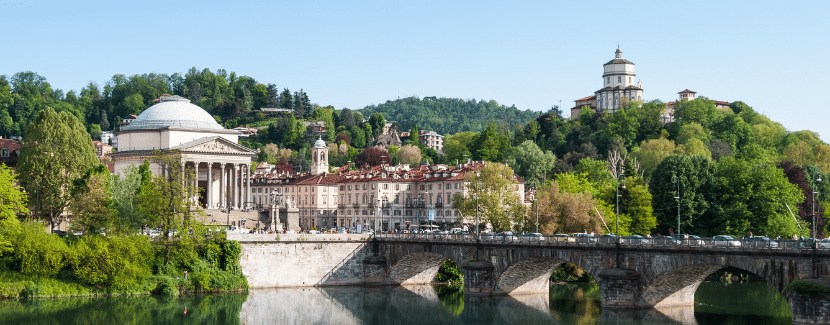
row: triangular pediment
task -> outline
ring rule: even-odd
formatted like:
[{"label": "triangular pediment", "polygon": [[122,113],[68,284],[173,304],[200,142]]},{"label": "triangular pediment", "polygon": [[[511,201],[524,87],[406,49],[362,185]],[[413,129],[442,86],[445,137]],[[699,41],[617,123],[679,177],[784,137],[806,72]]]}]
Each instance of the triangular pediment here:
[{"label": "triangular pediment", "polygon": [[245,155],[255,154],[255,151],[226,139],[219,136],[212,136],[199,139],[178,145],[171,148],[183,152],[202,152],[226,154],[247,154]]}]

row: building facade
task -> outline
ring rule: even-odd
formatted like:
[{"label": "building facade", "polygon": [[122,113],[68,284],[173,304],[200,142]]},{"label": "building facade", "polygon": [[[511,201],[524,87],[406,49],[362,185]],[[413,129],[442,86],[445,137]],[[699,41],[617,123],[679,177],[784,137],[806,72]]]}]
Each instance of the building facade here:
[{"label": "building facade", "polygon": [[[170,152],[176,151],[181,154],[182,172],[189,172],[196,175],[193,185],[199,189],[198,196],[192,199],[200,205],[209,208],[245,208],[250,206],[249,189],[251,160],[255,155],[255,151],[238,144],[239,131],[228,130],[219,125],[211,115],[185,98],[178,96],[164,95],[153,105],[136,117],[124,121],[116,135],[119,143],[118,151],[111,154],[114,164],[114,174],[123,175],[128,166],[137,166],[152,158],[155,151]],[[151,163],[150,168],[154,175],[162,175],[162,166]]]},{"label": "building facade", "polygon": [[589,96],[575,100],[575,105],[571,110],[571,118],[575,118],[579,113],[582,107],[587,106],[598,112],[605,112],[612,113],[617,111],[624,103],[634,101],[642,102],[642,98],[643,90],[641,81],[635,81],[636,76],[634,63],[622,58],[622,51],[618,48],[615,53],[615,58],[603,65],[603,87],[595,92],[593,96]]},{"label": "building facade", "polygon": [[435,150],[440,154],[443,154],[443,148],[444,136],[441,135],[434,131],[425,131],[421,130],[418,136],[419,142],[423,143],[427,148],[431,148]]}]

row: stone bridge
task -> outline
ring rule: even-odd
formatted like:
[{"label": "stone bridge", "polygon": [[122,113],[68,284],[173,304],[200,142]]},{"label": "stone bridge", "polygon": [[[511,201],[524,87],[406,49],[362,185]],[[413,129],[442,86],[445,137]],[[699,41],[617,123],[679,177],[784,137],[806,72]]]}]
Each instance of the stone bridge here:
[{"label": "stone bridge", "polygon": [[788,285],[796,279],[830,279],[830,252],[827,248],[815,250],[800,243],[783,241],[776,247],[725,247],[715,246],[705,239],[694,245],[653,242],[649,244],[620,244],[601,238],[583,242],[536,240],[477,240],[471,236],[444,238],[384,235],[373,239],[364,236],[335,238],[331,235],[300,235],[296,237],[267,235],[228,235],[229,239],[241,241],[242,246],[241,269],[252,288],[303,286],[356,285],[396,285],[432,283],[442,262],[449,259],[462,268],[466,295],[492,296],[503,295],[519,297],[523,294],[544,294],[549,292],[549,278],[558,265],[567,261],[581,267],[595,278],[600,288],[603,307],[610,310],[652,308],[663,310],[674,308],[688,308],[694,304],[694,294],[699,284],[710,274],[725,267],[733,267],[750,272],[763,278],[783,295],[790,303],[795,323],[830,324],[830,294],[806,295],[790,292]]},{"label": "stone bridge", "polygon": [[373,283],[402,284],[428,283],[434,278],[442,262],[448,258],[461,267],[465,281],[465,293],[475,295],[513,295],[549,292],[549,277],[561,263],[570,262],[582,268],[594,277],[600,288],[603,307],[615,309],[664,308],[693,305],[695,292],[699,284],[712,273],[725,267],[733,267],[750,272],[763,278],[790,302],[795,322],[814,323],[830,323],[830,300],[791,293],[787,286],[796,279],[827,278],[830,274],[830,252],[826,249],[813,250],[796,242],[782,243],[777,247],[735,247],[713,247],[710,242],[700,241],[697,245],[669,244],[617,244],[611,239],[606,242],[595,239],[581,243],[573,242],[475,240],[469,236],[439,240],[409,236],[387,236],[378,238],[376,242],[377,257],[366,258],[365,267],[373,267],[373,274],[387,274],[382,278],[375,275]]}]

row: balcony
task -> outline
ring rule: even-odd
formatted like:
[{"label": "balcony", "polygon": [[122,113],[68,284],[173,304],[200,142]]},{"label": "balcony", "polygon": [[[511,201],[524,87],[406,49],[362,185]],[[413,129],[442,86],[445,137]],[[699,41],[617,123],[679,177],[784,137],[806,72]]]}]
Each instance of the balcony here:
[{"label": "balcony", "polygon": [[437,209],[443,208],[443,203],[441,202],[436,202],[434,206],[436,207],[434,208],[439,208]]},{"label": "balcony", "polygon": [[359,209],[360,207],[359,203],[354,203],[353,206],[354,209]]},{"label": "balcony", "polygon": [[376,204],[371,202],[368,204],[368,208],[370,209],[374,209],[375,205]]}]

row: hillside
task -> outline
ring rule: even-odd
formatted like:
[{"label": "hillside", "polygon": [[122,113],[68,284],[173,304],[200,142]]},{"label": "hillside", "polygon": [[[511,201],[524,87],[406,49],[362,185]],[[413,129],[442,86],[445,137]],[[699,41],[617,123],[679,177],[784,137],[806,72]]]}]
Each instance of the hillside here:
[{"label": "hillside", "polygon": [[542,113],[529,110],[522,111],[513,106],[508,107],[500,104],[493,100],[488,101],[471,99],[467,100],[455,98],[444,98],[426,97],[422,99],[415,97],[409,97],[392,101],[387,101],[383,104],[367,106],[359,110],[364,116],[369,116],[374,113],[382,113],[387,121],[399,122],[401,131],[408,131],[417,123],[420,130],[432,130],[442,134],[453,134],[464,131],[481,131],[491,119],[505,123],[523,125],[537,117]]}]

